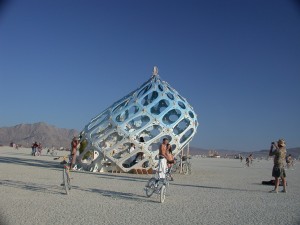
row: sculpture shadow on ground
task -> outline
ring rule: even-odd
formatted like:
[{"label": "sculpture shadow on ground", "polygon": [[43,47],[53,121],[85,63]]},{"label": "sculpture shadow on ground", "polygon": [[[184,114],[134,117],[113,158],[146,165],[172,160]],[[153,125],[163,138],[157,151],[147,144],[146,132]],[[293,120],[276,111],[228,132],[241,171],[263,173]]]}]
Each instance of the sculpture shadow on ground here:
[{"label": "sculpture shadow on ground", "polygon": [[56,185],[48,185],[35,183],[31,182],[27,182],[11,180],[5,179],[7,180],[0,180],[0,185],[9,187],[21,189],[30,191],[37,192],[52,194],[62,194],[62,188]]},{"label": "sculpture shadow on ground", "polygon": [[63,167],[57,162],[51,162],[43,160],[35,159],[27,159],[16,157],[0,157],[0,163],[9,164],[19,165],[36,167],[53,169],[56,170],[60,169]]}]

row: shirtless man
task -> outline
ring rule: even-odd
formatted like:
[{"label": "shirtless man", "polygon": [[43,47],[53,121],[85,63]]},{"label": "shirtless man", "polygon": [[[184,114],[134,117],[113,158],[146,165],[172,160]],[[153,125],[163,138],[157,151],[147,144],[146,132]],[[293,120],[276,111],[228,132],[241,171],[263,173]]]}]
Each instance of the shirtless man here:
[{"label": "shirtless man", "polygon": [[167,161],[169,157],[167,150],[167,145],[169,142],[170,141],[166,138],[164,138],[162,143],[159,149],[159,157],[158,174],[158,180],[163,179],[165,179],[165,175],[167,171]]}]

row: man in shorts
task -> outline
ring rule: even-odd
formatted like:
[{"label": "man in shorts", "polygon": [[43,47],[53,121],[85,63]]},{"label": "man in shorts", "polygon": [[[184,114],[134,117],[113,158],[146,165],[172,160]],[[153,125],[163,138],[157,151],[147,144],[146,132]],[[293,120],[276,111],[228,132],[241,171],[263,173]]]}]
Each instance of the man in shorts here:
[{"label": "man in shorts", "polygon": [[[284,163],[286,158],[286,150],[285,145],[286,147],[285,141],[282,139],[278,140],[277,142],[278,143],[272,142],[271,147],[269,152],[269,156],[274,156],[274,165],[272,173],[272,176],[275,177],[275,186],[274,190],[270,191],[272,193],[278,193],[279,179],[280,177],[282,180],[283,184],[283,188],[282,192],[285,193],[287,192],[286,187],[286,175],[284,167]],[[275,149],[274,151],[272,150]]]}]

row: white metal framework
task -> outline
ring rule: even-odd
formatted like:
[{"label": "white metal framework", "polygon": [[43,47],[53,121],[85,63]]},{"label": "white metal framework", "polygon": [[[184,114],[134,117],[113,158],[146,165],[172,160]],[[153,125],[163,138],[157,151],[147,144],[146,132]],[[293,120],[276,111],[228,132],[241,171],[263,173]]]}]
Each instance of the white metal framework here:
[{"label": "white metal framework", "polygon": [[[159,76],[157,67],[154,67],[153,76],[139,88],[129,94],[116,102],[90,121],[81,133],[81,153],[77,160],[82,167],[87,170],[94,171],[116,170],[120,171],[127,172],[133,169],[148,169],[156,167],[158,160],[159,145],[165,137],[169,139],[172,146],[173,152],[176,156],[191,141],[196,132],[198,125],[197,116],[190,104],[174,89],[166,82],[161,80]],[[136,147],[133,152],[129,152],[130,144],[134,143]]]}]

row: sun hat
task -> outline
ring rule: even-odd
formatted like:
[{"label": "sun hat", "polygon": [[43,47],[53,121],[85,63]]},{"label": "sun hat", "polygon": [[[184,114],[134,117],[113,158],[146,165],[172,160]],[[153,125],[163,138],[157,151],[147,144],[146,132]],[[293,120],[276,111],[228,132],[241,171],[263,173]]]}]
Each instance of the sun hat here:
[{"label": "sun hat", "polygon": [[278,145],[284,147],[286,146],[285,141],[284,139],[279,139],[277,142]]}]

